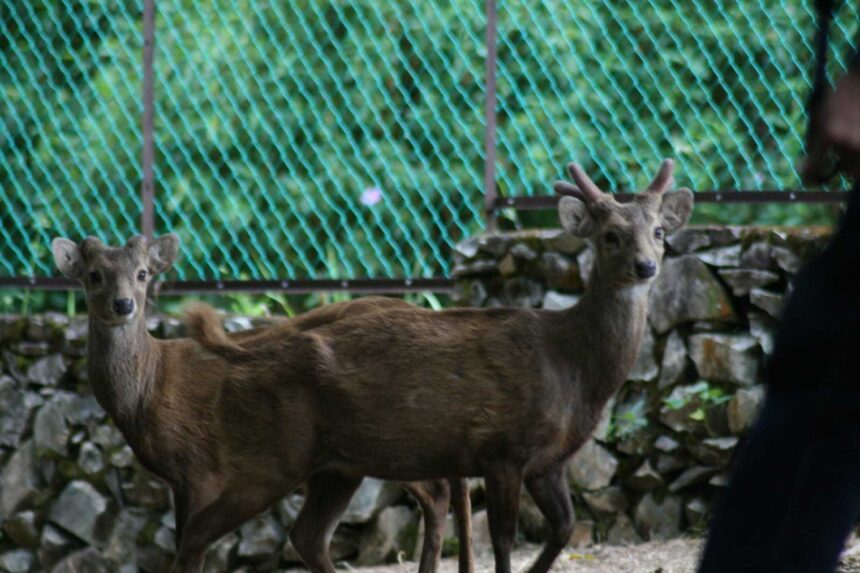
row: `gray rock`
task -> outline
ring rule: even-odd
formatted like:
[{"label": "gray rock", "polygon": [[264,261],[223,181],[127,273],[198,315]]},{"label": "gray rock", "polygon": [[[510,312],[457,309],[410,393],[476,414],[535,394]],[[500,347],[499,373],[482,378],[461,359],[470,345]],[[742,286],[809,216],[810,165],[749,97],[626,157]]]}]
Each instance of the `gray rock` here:
[{"label": "gray rock", "polygon": [[519,266],[517,261],[512,254],[508,254],[498,263],[498,271],[502,276],[507,277],[514,275],[518,272]]},{"label": "gray rock", "polygon": [[278,550],[284,542],[285,538],[284,527],[268,512],[243,524],[239,531],[238,557],[258,563],[270,560],[277,555]]},{"label": "gray rock", "polygon": [[85,342],[88,336],[88,318],[84,316],[80,316],[76,317],[72,317],[68,325],[64,331],[64,338],[68,343]]},{"label": "gray rock", "polygon": [[771,316],[775,318],[779,318],[784,304],[785,298],[785,294],[765,290],[758,288],[753,288],[750,292],[750,300],[752,304],[765,311]]},{"label": "gray rock", "polygon": [[234,531],[215,542],[206,553],[205,564],[203,569],[204,573],[220,573],[230,570],[230,558],[239,541],[239,537]]},{"label": "gray rock", "polygon": [[776,263],[779,268],[788,273],[795,274],[799,271],[802,263],[801,259],[794,253],[785,247],[773,246],[771,249],[771,254]]},{"label": "gray rock", "polygon": [[776,326],[776,322],[773,318],[761,313],[750,312],[748,315],[750,333],[759,343],[765,355],[769,356],[773,353],[774,338],[774,334]]},{"label": "gray rock", "polygon": [[297,493],[293,493],[284,498],[277,503],[274,509],[280,522],[287,528],[291,527],[295,521],[304,503],[304,496]]},{"label": "gray rock", "polygon": [[595,515],[600,516],[606,516],[615,514],[626,510],[628,506],[628,500],[622,489],[616,485],[592,492],[584,492],[583,499]]},{"label": "gray rock", "polygon": [[637,469],[625,482],[627,486],[636,491],[643,492],[648,492],[665,486],[664,481],[660,474],[653,468],[647,459]]},{"label": "gray rock", "polygon": [[101,449],[96,445],[91,442],[84,442],[80,447],[77,464],[84,473],[91,476],[99,473],[104,470],[105,466]]},{"label": "gray rock", "polygon": [[657,459],[656,468],[659,473],[663,475],[676,472],[687,467],[690,461],[680,455],[664,454],[660,454]]},{"label": "gray rock", "polygon": [[140,508],[124,508],[118,514],[113,523],[112,529],[107,539],[103,553],[104,557],[116,566],[128,562],[136,563],[137,559],[137,537],[146,525],[148,520],[148,515],[146,511]]},{"label": "gray rock", "polygon": [[33,383],[42,386],[56,386],[66,371],[66,367],[65,358],[60,354],[53,354],[40,359],[36,361],[28,368],[26,376]]},{"label": "gray rock", "polygon": [[594,524],[592,521],[578,520],[575,524],[568,545],[574,548],[579,549],[592,545],[594,541]]},{"label": "gray rock", "polygon": [[636,360],[628,376],[629,380],[649,382],[655,379],[659,373],[659,369],[654,356],[655,352],[655,340],[650,328],[646,328],[645,335]]},{"label": "gray rock", "polygon": [[544,296],[544,290],[542,286],[535,281],[520,277],[505,280],[503,288],[505,299],[509,305],[521,308],[534,308],[540,306]]},{"label": "gray rock", "polygon": [[686,348],[683,339],[677,330],[673,330],[667,338],[662,358],[658,384],[658,388],[662,389],[673,385],[683,380],[686,368]]},{"label": "gray rock", "polygon": [[525,261],[534,261],[538,256],[537,252],[526,244],[522,243],[519,243],[512,246],[509,253],[517,259]]},{"label": "gray rock", "polygon": [[363,538],[357,561],[358,565],[371,565],[384,563],[401,551],[405,552],[408,541],[408,534],[407,527],[414,519],[411,511],[406,506],[392,506],[381,511],[377,517],[375,525],[368,534]]},{"label": "gray rock", "polygon": [[545,293],[542,304],[542,308],[546,310],[561,310],[569,308],[578,303],[580,297],[576,295],[569,295],[561,294],[555,291],[550,290]]},{"label": "gray rock", "polygon": [[17,513],[2,523],[2,530],[9,539],[19,547],[37,547],[39,544],[39,530],[36,523],[36,516],[35,512],[30,510]]},{"label": "gray rock", "polygon": [[61,558],[74,548],[76,544],[72,537],[63,532],[49,523],[47,523],[43,526],[40,538],[39,559],[40,565],[45,569],[49,568]]},{"label": "gray rock", "polygon": [[600,441],[605,441],[608,439],[616,400],[614,395],[607,402],[603,408],[600,420],[592,433],[593,439]]},{"label": "gray rock", "polygon": [[37,472],[37,462],[35,448],[31,440],[22,443],[12,456],[0,474],[0,518],[4,519],[9,517],[29,502],[39,491],[41,481]]},{"label": "gray rock", "polygon": [[634,517],[638,532],[646,539],[668,539],[678,536],[680,532],[681,506],[681,500],[674,496],[666,496],[661,502],[657,502],[652,494],[648,493],[642,499],[636,509]]},{"label": "gray rock", "polygon": [[69,483],[51,507],[48,514],[48,520],[91,545],[96,542],[96,533],[100,518],[108,511],[108,501],[91,485],[86,482],[77,480]]},{"label": "gray rock", "polygon": [[710,239],[705,232],[699,229],[687,227],[680,230],[670,235],[666,238],[666,242],[673,252],[681,254],[690,253],[712,245]]},{"label": "gray rock", "polygon": [[58,392],[51,397],[39,410],[36,415],[33,430],[34,445],[39,453],[50,452],[60,457],[68,456],[68,442],[71,434],[68,418],[76,397],[69,392]]},{"label": "gray rock", "polygon": [[718,267],[736,267],[740,265],[741,251],[741,245],[738,244],[730,246],[699,252],[696,254],[702,261],[711,266]]},{"label": "gray rock", "polygon": [[353,497],[341,520],[343,523],[354,524],[367,523],[384,508],[392,504],[402,493],[400,488],[397,484],[373,478],[365,478]]},{"label": "gray rock", "polygon": [[93,431],[91,435],[91,440],[96,444],[107,450],[113,449],[121,446],[125,444],[123,436],[114,426],[105,424],[97,427]]},{"label": "gray rock", "polygon": [[716,438],[708,438],[696,443],[692,443],[688,445],[688,449],[698,461],[706,465],[723,467],[727,466],[738,441],[736,437],[720,437]]},{"label": "gray rock", "polygon": [[764,398],[765,392],[763,386],[753,386],[753,387],[740,389],[736,392],[728,403],[727,413],[729,430],[735,434],[739,434],[748,429],[757,415]]},{"label": "gray rock", "polygon": [[668,436],[662,435],[654,442],[654,447],[661,452],[670,453],[677,450],[679,446],[678,442],[672,438]]},{"label": "gray rock", "polygon": [[700,382],[695,384],[675,387],[669,395],[664,400],[660,412],[660,421],[677,432],[691,431],[698,426],[699,422],[693,419],[691,415],[702,406],[700,395],[703,390],[707,389],[707,383]]},{"label": "gray rock", "polygon": [[584,286],[575,260],[560,254],[552,252],[547,252],[542,255],[539,266],[539,270],[546,283],[548,288],[570,292],[581,291]]},{"label": "gray rock", "polygon": [[225,317],[223,325],[224,329],[228,332],[238,332],[248,330],[254,327],[250,317],[232,315],[232,316]]},{"label": "gray rock", "polygon": [[729,335],[723,334],[703,333],[691,335],[688,340],[690,355],[695,364],[700,375],[707,380],[728,382],[748,386],[757,383],[760,354],[757,340],[748,334]]},{"label": "gray rock", "polygon": [[651,292],[649,317],[658,334],[666,333],[680,324],[702,320],[714,320],[729,323],[737,322],[737,318],[729,298],[720,283],[713,277],[706,264],[692,254],[675,258],[667,258]]},{"label": "gray rock", "polygon": [[691,486],[702,482],[708,479],[720,471],[720,469],[715,467],[698,466],[694,466],[688,468],[669,485],[669,491],[674,493]]},{"label": "gray rock", "polygon": [[618,467],[618,461],[608,450],[598,445],[593,439],[587,441],[575,455],[568,466],[570,484],[587,490],[595,490],[603,488],[609,485]]},{"label": "gray rock", "polygon": [[0,570],[10,573],[26,573],[32,570],[35,563],[35,556],[30,550],[24,549],[16,549],[0,554]]},{"label": "gray rock", "polygon": [[461,280],[457,282],[455,296],[457,302],[463,302],[467,305],[473,307],[482,307],[487,299],[488,295],[486,287],[480,280]]},{"label": "gray rock", "polygon": [[33,410],[44,402],[38,394],[24,390],[13,378],[6,376],[0,376],[0,446],[5,446],[16,449],[24,435]]},{"label": "gray rock", "polygon": [[610,529],[607,535],[606,544],[610,545],[623,546],[641,543],[642,539],[637,532],[632,522],[626,513],[619,513],[616,518],[615,522]]},{"label": "gray rock", "polygon": [[684,507],[685,515],[688,523],[693,527],[701,527],[705,525],[708,514],[708,507],[703,499],[699,497],[696,497],[689,500]]},{"label": "gray rock", "polygon": [[778,266],[772,252],[772,247],[766,241],[757,241],[746,247],[741,256],[741,266],[762,269],[776,269]]},{"label": "gray rock", "polygon": [[112,573],[112,568],[105,558],[101,556],[95,548],[89,547],[74,553],[65,558],[54,566],[50,573]]},{"label": "gray rock", "polygon": [[111,453],[110,458],[110,464],[115,467],[120,468],[127,468],[132,466],[134,461],[134,454],[130,447],[126,445]]},{"label": "gray rock", "polygon": [[511,234],[507,233],[494,234],[496,233],[487,233],[478,237],[478,245],[480,250],[491,255],[496,258],[503,256],[509,249],[512,242],[517,239]]},{"label": "gray rock", "polygon": [[[528,541],[541,542],[547,539],[549,532],[548,524],[532,498],[527,491],[523,490],[520,500],[519,507],[519,522],[520,528]],[[415,555],[421,555],[416,549]],[[423,526],[419,529],[423,530]]]},{"label": "gray rock", "polygon": [[721,269],[718,271],[720,276],[730,287],[734,295],[739,297],[748,295],[753,288],[760,288],[774,283],[779,280],[779,275],[771,271],[758,269]]},{"label": "gray rock", "polygon": [[91,423],[100,422],[106,419],[107,415],[92,395],[85,395],[73,394],[66,415],[67,419],[71,425],[83,425]]},{"label": "gray rock", "polygon": [[481,510],[473,514],[472,519],[472,529],[473,551],[475,556],[485,556],[493,553],[491,536],[490,535],[488,518],[486,510]]},{"label": "gray rock", "polygon": [[163,525],[157,529],[153,537],[153,544],[167,554],[173,555],[176,551],[176,544],[175,531],[169,527]]},{"label": "gray rock", "polygon": [[728,472],[724,472],[713,476],[708,480],[708,484],[715,487],[726,487],[729,482],[729,476]]},{"label": "gray rock", "polygon": [[456,244],[454,248],[455,254],[465,259],[470,259],[476,256],[479,250],[479,237],[472,237]]},{"label": "gray rock", "polygon": [[497,262],[493,259],[478,259],[465,263],[456,263],[452,270],[452,275],[455,277],[474,276],[478,275],[495,274],[497,270]]}]

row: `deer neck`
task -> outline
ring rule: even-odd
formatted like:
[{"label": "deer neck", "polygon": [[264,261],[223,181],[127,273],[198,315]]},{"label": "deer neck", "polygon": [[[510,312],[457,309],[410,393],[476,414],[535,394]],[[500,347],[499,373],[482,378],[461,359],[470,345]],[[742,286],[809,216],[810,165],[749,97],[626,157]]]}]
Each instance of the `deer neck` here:
[{"label": "deer neck", "polygon": [[632,286],[615,284],[611,277],[606,277],[596,260],[585,292],[577,305],[565,311],[560,324],[564,331],[556,334],[564,341],[565,352],[578,376],[574,376],[582,386],[581,394],[587,404],[600,409],[626,379],[638,355],[647,325],[648,298],[650,283]]},{"label": "deer neck", "polygon": [[159,372],[160,356],[155,340],[147,332],[143,316],[128,324],[120,326],[107,326],[91,316],[89,322],[88,368],[91,387],[96,398],[135,449],[135,441],[151,410],[150,403]]}]

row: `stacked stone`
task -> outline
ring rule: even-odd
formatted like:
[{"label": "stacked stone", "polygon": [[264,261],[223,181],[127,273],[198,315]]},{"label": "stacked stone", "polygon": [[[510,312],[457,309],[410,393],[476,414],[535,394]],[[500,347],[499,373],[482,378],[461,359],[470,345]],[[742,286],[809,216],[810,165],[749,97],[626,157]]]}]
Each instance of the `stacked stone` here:
[{"label": "stacked stone", "polygon": [[[684,531],[702,531],[719,490],[726,484],[729,464],[764,395],[761,379],[764,360],[772,350],[772,335],[787,291],[802,262],[823,248],[830,229],[809,228],[797,229],[724,227],[684,228],[667,239],[667,255],[651,293],[648,331],[638,358],[627,381],[606,408],[593,438],[579,451],[570,464],[569,475],[578,521],[571,543],[626,543],[677,536]],[[586,283],[594,255],[585,242],[552,230],[477,236],[457,245],[455,273],[460,303],[477,307],[514,306],[559,310],[575,305]],[[545,534],[538,519],[520,519],[526,536],[537,540]]]}]

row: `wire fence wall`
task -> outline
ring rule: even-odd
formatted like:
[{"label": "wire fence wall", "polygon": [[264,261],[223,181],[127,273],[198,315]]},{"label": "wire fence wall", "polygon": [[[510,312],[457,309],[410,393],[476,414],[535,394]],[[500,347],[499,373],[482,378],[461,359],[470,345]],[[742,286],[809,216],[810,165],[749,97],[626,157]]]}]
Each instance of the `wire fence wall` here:
[{"label": "wire fence wall", "polygon": [[[449,274],[453,243],[482,228],[484,193],[516,197],[545,195],[567,161],[577,159],[605,188],[622,191],[639,188],[662,156],[676,157],[679,180],[696,190],[798,190],[794,164],[800,152],[812,53],[812,2],[797,0],[648,0],[498,0],[497,7],[496,107],[492,109],[490,143],[496,155],[488,187],[484,182],[488,17],[484,0],[329,1],[161,0],[157,1],[155,59],[155,233],[178,232],[184,245],[177,278],[225,280],[440,277]],[[142,4],[139,0],[0,0],[0,277],[53,276],[49,247],[51,237],[96,235],[116,245],[141,229]],[[843,57],[856,28],[858,9],[850,2],[837,21],[833,51]]]}]

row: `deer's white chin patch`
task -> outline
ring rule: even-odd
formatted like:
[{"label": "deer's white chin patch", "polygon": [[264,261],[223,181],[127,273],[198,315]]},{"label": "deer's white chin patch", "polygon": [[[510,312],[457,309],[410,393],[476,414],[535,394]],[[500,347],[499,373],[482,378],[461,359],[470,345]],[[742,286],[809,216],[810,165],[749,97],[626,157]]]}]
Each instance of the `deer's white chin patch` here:
[{"label": "deer's white chin patch", "polygon": [[621,289],[622,295],[629,298],[639,298],[647,296],[652,283],[652,279],[647,279],[637,284]]}]

